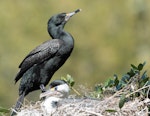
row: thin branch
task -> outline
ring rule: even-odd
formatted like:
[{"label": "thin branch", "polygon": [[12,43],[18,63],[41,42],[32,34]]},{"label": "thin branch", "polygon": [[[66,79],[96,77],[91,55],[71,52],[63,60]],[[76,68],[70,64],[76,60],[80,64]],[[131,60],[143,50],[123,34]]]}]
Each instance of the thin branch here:
[{"label": "thin branch", "polygon": [[77,90],[72,87],[71,88],[77,95],[81,96],[81,95]]},{"label": "thin branch", "polygon": [[87,111],[83,111],[97,116],[104,116],[99,113],[93,112],[94,111],[89,111],[85,110]]},{"label": "thin branch", "polygon": [[146,85],[148,86],[143,86],[143,87],[131,93],[126,95],[126,97],[128,97],[133,94],[142,90],[146,88],[150,88],[150,85]]}]

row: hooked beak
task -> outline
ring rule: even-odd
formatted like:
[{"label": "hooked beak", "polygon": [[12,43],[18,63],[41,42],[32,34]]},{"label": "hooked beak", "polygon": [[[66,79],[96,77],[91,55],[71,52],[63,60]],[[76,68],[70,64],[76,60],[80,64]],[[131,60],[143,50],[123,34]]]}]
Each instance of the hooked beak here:
[{"label": "hooked beak", "polygon": [[81,9],[78,9],[73,12],[69,13],[66,14],[65,21],[68,21],[72,16],[81,11]]}]

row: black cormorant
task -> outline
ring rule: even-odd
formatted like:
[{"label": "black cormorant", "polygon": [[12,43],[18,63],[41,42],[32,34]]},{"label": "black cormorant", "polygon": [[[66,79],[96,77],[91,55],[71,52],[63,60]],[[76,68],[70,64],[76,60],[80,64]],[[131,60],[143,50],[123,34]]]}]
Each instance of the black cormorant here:
[{"label": "black cormorant", "polygon": [[67,21],[75,14],[81,11],[80,9],[70,13],[63,13],[55,15],[50,18],[48,22],[48,32],[49,34],[52,38],[52,40],[49,40],[40,45],[30,52],[21,63],[19,66],[20,70],[16,76],[15,81],[16,82],[21,78],[19,90],[19,98],[16,104],[15,109],[16,110],[20,108],[23,102],[24,97],[30,92],[34,91],[35,90],[42,89],[44,92],[44,87],[48,84],[54,73],[63,65],[70,55],[74,47],[74,40],[70,33],[66,32],[64,29],[64,27]]}]

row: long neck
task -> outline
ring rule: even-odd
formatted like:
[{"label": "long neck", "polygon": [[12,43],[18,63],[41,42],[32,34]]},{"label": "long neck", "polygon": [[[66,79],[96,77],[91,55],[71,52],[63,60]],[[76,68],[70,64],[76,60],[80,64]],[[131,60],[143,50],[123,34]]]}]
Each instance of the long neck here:
[{"label": "long neck", "polygon": [[73,45],[74,44],[74,40],[72,36],[70,35],[72,34],[67,33],[69,32],[64,31],[64,26],[54,27],[53,25],[52,29],[50,26],[48,29],[48,31],[50,35],[52,38],[53,39],[60,39],[64,41],[69,44]]},{"label": "long neck", "polygon": [[52,24],[49,24],[48,27],[48,31],[49,35],[53,38],[51,39],[60,39],[60,35],[63,31],[63,28],[65,27],[61,26],[58,27]]}]

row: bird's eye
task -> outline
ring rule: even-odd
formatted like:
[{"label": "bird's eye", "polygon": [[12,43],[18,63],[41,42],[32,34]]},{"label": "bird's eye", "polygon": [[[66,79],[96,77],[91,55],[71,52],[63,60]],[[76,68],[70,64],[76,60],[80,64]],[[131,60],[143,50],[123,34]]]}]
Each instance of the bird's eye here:
[{"label": "bird's eye", "polygon": [[56,24],[54,25],[58,26],[61,25],[61,24],[65,18],[65,15],[59,15],[57,18]]},{"label": "bird's eye", "polygon": [[58,104],[58,101],[52,101],[53,104],[51,105],[54,105],[55,108]]},{"label": "bird's eye", "polygon": [[60,23],[56,23],[55,25],[57,26],[61,25],[61,21]]},{"label": "bird's eye", "polygon": [[57,26],[61,25],[62,22],[60,18],[58,18],[55,25]]},{"label": "bird's eye", "polygon": [[55,87],[55,91],[57,91],[57,87]]}]

